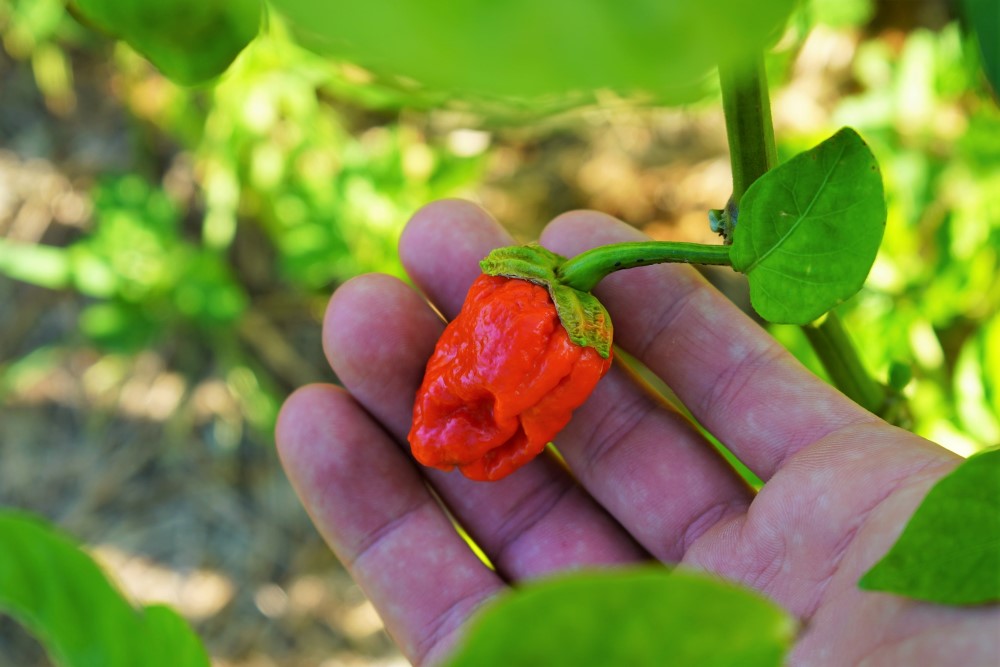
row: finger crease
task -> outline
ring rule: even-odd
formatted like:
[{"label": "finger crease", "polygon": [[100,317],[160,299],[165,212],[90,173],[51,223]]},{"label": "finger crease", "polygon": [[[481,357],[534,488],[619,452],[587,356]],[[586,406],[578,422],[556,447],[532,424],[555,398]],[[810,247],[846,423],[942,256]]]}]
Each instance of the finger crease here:
[{"label": "finger crease", "polygon": [[784,354],[784,350],[775,344],[769,344],[764,347],[750,352],[734,363],[727,364],[711,384],[711,389],[702,399],[699,406],[701,415],[717,414],[726,410],[733,401],[735,397],[741,395],[743,389],[753,381],[759,371],[769,366]]},{"label": "finger crease", "polygon": [[542,491],[523,496],[511,511],[507,513],[496,532],[500,537],[499,544],[496,551],[497,555],[495,563],[502,563],[510,549],[524,536],[554,510],[563,499],[573,490],[577,488],[575,484],[568,480],[557,486],[548,483]]},{"label": "finger crease", "polygon": [[654,343],[663,338],[668,330],[673,327],[676,322],[692,303],[692,298],[701,286],[697,283],[686,282],[684,291],[678,294],[674,300],[656,316],[655,321],[643,327],[645,335],[641,342],[635,346],[636,357],[640,359],[647,359]]},{"label": "finger crease", "polygon": [[434,502],[433,500],[425,500],[409,507],[404,511],[388,520],[376,529],[367,534],[357,547],[353,556],[346,560],[345,565],[348,569],[352,569],[375,547],[383,542],[404,525],[408,519]]},{"label": "finger crease", "polygon": [[418,635],[419,638],[414,648],[414,665],[420,665],[424,663],[430,653],[452,633],[470,618],[484,603],[490,599],[490,591],[476,589],[461,596],[427,623]]},{"label": "finger crease", "polygon": [[898,492],[905,480],[911,480],[918,477],[928,468],[938,463],[936,459],[928,459],[925,463],[913,470],[906,470],[905,475],[886,486],[882,493],[859,513],[832,550],[830,571],[817,585],[816,593],[812,602],[803,614],[804,619],[811,619],[823,601],[826,591],[840,569],[846,555],[856,536],[868,521],[871,516],[885,503],[888,498]]},{"label": "finger crease", "polygon": [[639,394],[630,399],[627,403],[614,405],[614,409],[608,409],[604,416],[594,427],[588,446],[588,454],[583,471],[587,478],[592,478],[605,459],[623,443],[628,441],[630,437],[638,428],[656,406],[647,396]]},{"label": "finger crease", "polygon": [[746,500],[730,500],[712,504],[693,518],[679,534],[667,553],[675,555],[679,561],[683,556],[699,538],[720,522],[732,515],[745,512]]}]

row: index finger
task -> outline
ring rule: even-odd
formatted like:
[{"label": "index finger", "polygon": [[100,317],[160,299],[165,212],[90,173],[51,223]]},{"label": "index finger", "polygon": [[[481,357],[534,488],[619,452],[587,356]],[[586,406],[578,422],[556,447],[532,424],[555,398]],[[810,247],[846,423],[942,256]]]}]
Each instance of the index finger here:
[{"label": "index finger", "polygon": [[[878,419],[801,366],[793,356],[689,266],[676,264],[651,266],[615,273],[604,279],[594,291],[608,309],[615,326],[616,342],[633,354],[668,384],[701,424],[722,441],[741,460],[765,481],[791,456],[805,446],[845,426]],[[551,223],[542,234],[542,244],[556,252],[570,257],[598,245],[650,239],[625,223],[600,213],[581,211],[565,214]]]}]

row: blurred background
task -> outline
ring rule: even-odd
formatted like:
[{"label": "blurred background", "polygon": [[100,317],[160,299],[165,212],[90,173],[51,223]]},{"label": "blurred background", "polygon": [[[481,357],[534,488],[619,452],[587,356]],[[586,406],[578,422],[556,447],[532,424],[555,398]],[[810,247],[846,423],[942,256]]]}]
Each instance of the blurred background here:
[{"label": "blurred background", "polygon": [[[220,80],[191,89],[170,82],[133,50],[76,23],[59,0],[0,0],[0,502],[40,514],[83,542],[132,600],[168,602],[194,624],[218,667],[405,665],[382,629],[378,615],[318,538],[279,468],[271,432],[283,396],[308,381],[335,381],[321,354],[320,323],[327,298],[340,282],[365,271],[403,275],[395,244],[408,217],[422,204],[441,197],[466,197],[488,208],[519,240],[534,240],[547,220],[570,208],[595,208],[620,217],[656,238],[714,243],[705,212],[724,205],[731,187],[724,120],[717,90],[695,105],[667,110],[630,104],[607,92],[580,109],[536,118],[523,111],[448,104],[299,48],[276,16]],[[954,4],[945,0],[804,0],[767,61],[776,134],[783,160],[850,124],[870,143],[883,168],[890,216],[883,246],[864,291],[840,309],[871,371],[884,380],[893,362],[909,365],[913,429],[964,455],[1000,442],[1000,117],[957,22]],[[0,665],[50,665],[39,645],[8,618],[0,617]],[[774,327],[776,337],[821,374],[798,329]]]}]

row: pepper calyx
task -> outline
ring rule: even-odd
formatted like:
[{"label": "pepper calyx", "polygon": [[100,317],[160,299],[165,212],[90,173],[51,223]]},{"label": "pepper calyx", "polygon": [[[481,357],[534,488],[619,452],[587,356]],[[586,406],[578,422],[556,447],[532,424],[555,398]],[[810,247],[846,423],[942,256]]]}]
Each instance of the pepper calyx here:
[{"label": "pepper calyx", "polygon": [[592,347],[604,360],[610,357],[613,335],[613,328],[610,316],[599,300],[590,293],[578,290],[561,282],[558,276],[558,269],[567,259],[535,243],[525,245],[496,248],[479,263],[483,274],[526,280],[546,287],[555,306],[557,314],[571,341],[582,347]]}]

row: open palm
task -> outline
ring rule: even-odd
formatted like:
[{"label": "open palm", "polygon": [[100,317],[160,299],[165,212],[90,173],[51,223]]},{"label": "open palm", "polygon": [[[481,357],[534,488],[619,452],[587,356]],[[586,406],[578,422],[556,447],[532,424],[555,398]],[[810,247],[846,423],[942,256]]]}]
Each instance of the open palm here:
[{"label": "open palm", "polygon": [[[278,421],[277,438],[285,469],[317,527],[380,611],[389,631],[414,664],[434,664],[445,657],[475,609],[510,584],[566,569],[621,565],[654,559],[718,573],[761,591],[801,619],[804,628],[790,660],[799,665],[985,664],[998,648],[996,610],[957,610],[857,590],[856,581],[890,546],[929,487],[957,464],[959,458],[934,444],[882,422],[818,380],[688,266],[649,266],[612,275],[596,291],[614,320],[617,343],[662,377],[699,421],[767,483],[756,495],[687,421],[617,364],[555,442],[570,470],[544,456],[499,483],[474,483],[457,474],[417,468],[405,447],[414,394],[443,323],[417,291],[388,275],[365,275],[346,283],[333,297],[326,316],[324,341],[329,363],[347,390],[327,385],[306,386],[289,398]],[[465,202],[447,201],[426,206],[409,224],[400,243],[400,255],[413,281],[446,317],[455,316],[486,252],[513,240],[479,208]],[[634,229],[598,213],[576,212],[559,217],[544,230],[542,245],[569,257],[595,245],[643,239]],[[456,533],[427,484],[480,545],[497,569],[485,567]]]}]

